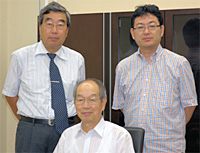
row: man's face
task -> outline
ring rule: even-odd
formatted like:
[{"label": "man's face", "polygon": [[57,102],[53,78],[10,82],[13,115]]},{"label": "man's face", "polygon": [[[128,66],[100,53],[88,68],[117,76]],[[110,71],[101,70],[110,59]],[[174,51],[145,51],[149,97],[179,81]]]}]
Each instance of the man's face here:
[{"label": "man's face", "polygon": [[[141,51],[144,50],[152,50],[156,51],[157,48],[160,43],[162,37],[164,33],[164,25],[160,26],[157,25],[161,25],[160,24],[156,16],[153,15],[148,13],[148,14],[143,15],[139,17],[136,17],[134,23],[133,27],[136,28],[146,27],[145,28],[143,31],[139,31],[141,30],[131,28],[131,34],[133,38],[136,42],[139,47],[140,47]],[[155,29],[150,28],[153,26],[155,26]],[[149,30],[148,28],[149,26]]]},{"label": "man's face", "polygon": [[[89,126],[94,128],[98,123],[101,119],[101,116],[102,112],[105,108],[106,103],[106,99],[103,99],[101,103],[101,101],[99,95],[99,88],[97,84],[95,82],[91,81],[88,81],[84,82],[78,86],[76,96],[75,105],[77,113],[77,114],[82,121],[83,126],[85,125],[89,125]],[[81,104],[77,101],[85,101]],[[87,101],[92,101],[92,103],[90,102]]]},{"label": "man's face", "polygon": [[50,53],[54,53],[59,50],[61,46],[64,42],[67,36],[68,32],[67,21],[65,13],[61,12],[56,12],[50,11],[50,13],[44,15],[43,23],[39,26],[40,34],[42,41],[45,47]]}]

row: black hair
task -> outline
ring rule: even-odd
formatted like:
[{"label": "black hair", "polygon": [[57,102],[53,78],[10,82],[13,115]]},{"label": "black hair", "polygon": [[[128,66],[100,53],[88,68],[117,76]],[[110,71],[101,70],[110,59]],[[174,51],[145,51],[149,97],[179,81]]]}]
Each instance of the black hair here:
[{"label": "black hair", "polygon": [[150,5],[150,4],[148,5],[140,6],[136,7],[136,9],[133,14],[131,18],[131,26],[133,29],[135,18],[136,18],[144,15],[149,13],[157,17],[158,21],[159,21],[160,25],[163,25],[163,18],[160,11],[159,12],[159,8],[155,5]]}]

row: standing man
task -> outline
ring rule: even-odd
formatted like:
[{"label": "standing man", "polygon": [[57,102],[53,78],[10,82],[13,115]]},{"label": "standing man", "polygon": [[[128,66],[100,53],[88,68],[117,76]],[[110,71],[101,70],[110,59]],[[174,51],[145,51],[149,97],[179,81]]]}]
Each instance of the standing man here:
[{"label": "standing man", "polygon": [[68,127],[74,124],[74,117],[76,114],[73,98],[73,89],[76,84],[85,79],[85,70],[84,59],[81,54],[62,45],[67,37],[70,25],[70,14],[65,8],[56,2],[52,2],[40,11],[39,20],[39,26],[41,41],[38,43],[20,49],[12,53],[10,66],[8,72],[3,92],[11,108],[16,116],[19,120],[16,137],[16,152],[53,152],[62,132]]},{"label": "standing man", "polygon": [[106,90],[101,81],[96,79],[88,79],[80,83],[75,87],[74,92],[75,105],[77,113],[82,122],[71,127],[64,131],[59,141],[54,153],[134,153],[132,139],[128,131],[124,128],[110,122],[104,120],[102,116],[102,112],[104,111],[107,101]]},{"label": "standing man", "polygon": [[145,129],[144,153],[172,153],[185,152],[185,126],[190,119],[197,104],[197,100],[193,75],[188,61],[182,56],[180,56],[164,48],[159,44],[164,33],[164,29],[163,20],[158,7],[154,5],[145,5],[137,8],[133,14],[131,21],[132,27],[130,31],[133,38],[139,47],[138,51],[120,62],[116,69],[116,78],[115,83],[113,109],[120,109],[124,113],[126,126],[141,127]]}]

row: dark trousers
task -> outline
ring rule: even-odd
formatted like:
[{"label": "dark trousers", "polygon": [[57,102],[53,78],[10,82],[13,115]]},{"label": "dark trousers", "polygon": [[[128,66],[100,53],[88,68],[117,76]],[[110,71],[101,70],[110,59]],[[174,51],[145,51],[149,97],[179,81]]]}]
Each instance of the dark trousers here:
[{"label": "dark trousers", "polygon": [[[18,153],[52,153],[54,150],[59,140],[60,136],[60,134],[56,131],[55,126],[50,126],[46,124],[40,124],[27,122],[20,120],[18,124],[16,136],[15,152]],[[72,123],[70,124],[71,126],[72,124]],[[74,120],[73,122],[74,125]]]}]

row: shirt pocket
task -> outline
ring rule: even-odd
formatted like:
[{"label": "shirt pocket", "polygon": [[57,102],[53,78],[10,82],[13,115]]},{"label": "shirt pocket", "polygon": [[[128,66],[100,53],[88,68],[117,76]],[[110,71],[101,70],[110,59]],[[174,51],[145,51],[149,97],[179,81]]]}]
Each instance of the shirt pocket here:
[{"label": "shirt pocket", "polygon": [[154,101],[157,108],[170,108],[172,104],[171,98],[170,97],[172,96],[169,96],[170,90],[171,89],[160,90],[158,89],[153,96],[153,100],[151,101]]},{"label": "shirt pocket", "polygon": [[154,101],[157,108],[161,108],[170,109],[172,106],[174,100],[176,96],[179,96],[177,90],[178,92],[177,88],[177,84],[173,79],[167,78],[166,79],[166,80],[157,84],[155,87],[155,90],[153,91],[151,96],[154,98],[152,100]]},{"label": "shirt pocket", "polygon": [[76,80],[64,80],[63,78],[62,82],[63,80],[63,85],[65,92],[65,97],[67,101],[73,101],[73,91],[76,84]]}]

